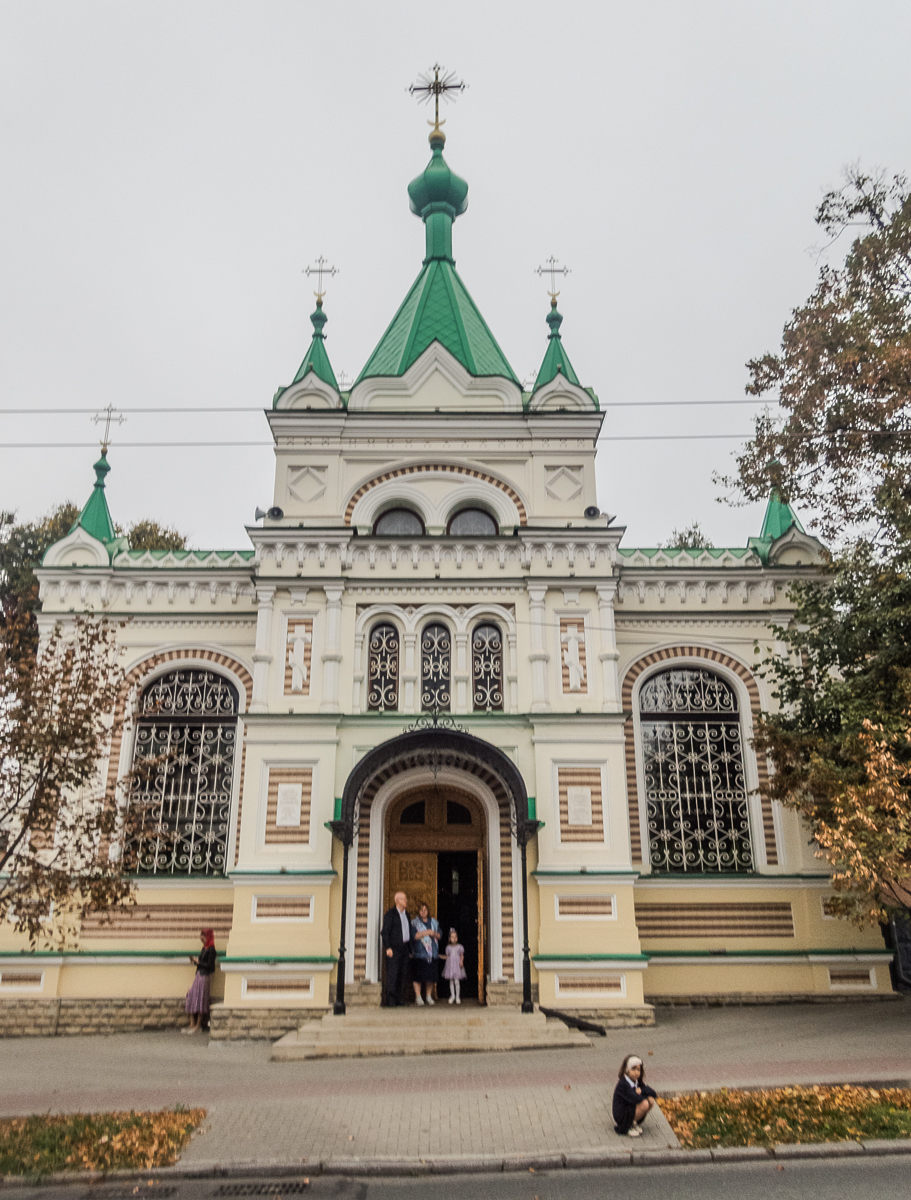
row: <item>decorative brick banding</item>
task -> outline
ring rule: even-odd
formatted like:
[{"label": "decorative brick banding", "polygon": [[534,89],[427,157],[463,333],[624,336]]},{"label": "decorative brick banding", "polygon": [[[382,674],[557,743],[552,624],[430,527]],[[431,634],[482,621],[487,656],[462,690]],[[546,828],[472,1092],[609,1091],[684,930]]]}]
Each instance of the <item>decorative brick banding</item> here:
[{"label": "decorative brick banding", "polygon": [[115,909],[108,914],[88,914],[83,920],[81,932],[84,939],[154,939],[198,943],[200,928],[213,928],[217,942],[223,945],[230,934],[233,916],[233,903],[215,905],[141,904]]},{"label": "decorative brick banding", "polygon": [[636,919],[641,939],[662,938],[795,938],[792,908],[790,903],[714,903],[698,904],[677,902],[665,904],[636,904]]},{"label": "decorative brick banding", "polygon": [[380,475],[361,486],[349,500],[345,513],[345,524],[350,525],[356,504],[366,493],[375,487],[391,479],[415,474],[432,472],[437,473],[451,473],[477,479],[493,486],[504,492],[514,503],[518,511],[521,525],[527,525],[527,512],[523,502],[515,490],[501,480],[488,474],[466,467],[449,464],[416,464],[409,466],[400,467]]},{"label": "decorative brick banding", "polygon": [[[636,762],[634,718],[632,712],[632,696],[634,685],[643,672],[658,663],[668,663],[679,658],[696,658],[719,664],[736,674],[747,688],[754,725],[761,715],[761,703],[758,687],[752,674],[744,665],[728,655],[701,646],[679,646],[655,652],[641,658],[631,665],[624,678],[622,688],[622,705],[624,710],[630,713],[625,725],[625,747],[630,837],[633,863],[643,862],[642,832],[640,827]],[[762,831],[768,865],[778,865],[778,857],[771,800],[768,795],[768,766],[764,755],[756,755],[762,818]]]}]

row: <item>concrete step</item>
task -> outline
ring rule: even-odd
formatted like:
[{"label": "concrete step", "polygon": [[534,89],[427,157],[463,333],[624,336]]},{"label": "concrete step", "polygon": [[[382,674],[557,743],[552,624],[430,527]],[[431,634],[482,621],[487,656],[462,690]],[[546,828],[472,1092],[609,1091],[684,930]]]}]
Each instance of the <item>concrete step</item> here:
[{"label": "concrete step", "polygon": [[484,1008],[456,1009],[447,1005],[443,1012],[436,1008],[383,1009],[361,1010],[341,1016],[328,1014],[318,1021],[309,1021],[274,1044],[271,1058],[275,1061],[343,1057],[363,1057],[512,1050],[543,1048],[591,1048],[591,1041],[584,1034],[540,1013],[524,1014],[512,1008]]}]

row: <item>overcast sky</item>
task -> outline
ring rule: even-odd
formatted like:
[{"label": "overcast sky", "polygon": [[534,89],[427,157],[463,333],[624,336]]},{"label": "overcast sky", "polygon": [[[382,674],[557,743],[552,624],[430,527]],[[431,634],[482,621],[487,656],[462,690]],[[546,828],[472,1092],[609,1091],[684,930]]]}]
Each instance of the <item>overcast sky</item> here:
[{"label": "overcast sky", "polygon": [[[607,411],[599,463],[599,504],[629,527],[624,545],[653,545],[694,519],[717,544],[740,545],[759,529],[763,509],[721,506],[711,472],[729,470],[737,443],[707,434],[748,434],[755,405],[744,403],[745,360],[777,345],[787,313],[811,292],[816,274],[814,208],[851,161],[897,173],[911,169],[911,3],[897,2],[541,0],[314,2],[1,0],[0,5],[0,409],[268,406],[277,385],[290,383],[309,341],[313,288],[300,269],[321,253],[340,269],[326,296],[328,350],[335,369],[356,377],[421,266],[424,229],[408,209],[406,185],[429,160],[426,117],[405,88],[437,58],[469,82],[469,90],[447,110],[447,160],[470,183],[470,207],[453,229],[457,268],[521,380],[537,369],[545,350],[548,298],[533,269],[552,253],[572,268],[560,297],[564,342],[583,384],[594,387]],[[107,496],[117,522],[150,516],[181,528],[197,547],[244,547],[255,507],[272,502],[273,455],[267,423],[260,413],[203,414],[133,414],[114,434]],[[90,493],[98,432],[87,414],[0,416],[0,506],[30,520],[67,498],[82,504]],[[156,448],[149,442],[254,442],[242,448]],[[666,433],[702,435],[698,440],[610,441]],[[60,449],[9,449],[16,442],[65,442]],[[649,406],[666,401],[731,401],[725,405]]]}]

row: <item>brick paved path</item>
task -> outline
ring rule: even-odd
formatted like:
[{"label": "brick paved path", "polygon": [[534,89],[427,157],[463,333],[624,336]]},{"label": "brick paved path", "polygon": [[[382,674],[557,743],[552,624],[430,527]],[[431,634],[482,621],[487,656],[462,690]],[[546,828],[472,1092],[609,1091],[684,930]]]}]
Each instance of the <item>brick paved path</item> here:
[{"label": "brick paved path", "polygon": [[[491,1153],[542,1153],[601,1147],[616,1141],[608,1109],[619,1060],[630,1050],[644,1055],[650,1080],[660,1092],[690,1088],[788,1083],[911,1079],[911,1003],[886,1003],[660,1011],[656,1028],[610,1032],[587,1049],[383,1059],[270,1063],[270,1043],[213,1043],[172,1033],[131,1034],[106,1037],[8,1040],[0,1043],[0,1114],[164,1106],[180,1103],[209,1108],[206,1132],[194,1140],[183,1161],[326,1158],[335,1156],[404,1157]],[[639,1145],[665,1145],[668,1132],[655,1124]]]}]

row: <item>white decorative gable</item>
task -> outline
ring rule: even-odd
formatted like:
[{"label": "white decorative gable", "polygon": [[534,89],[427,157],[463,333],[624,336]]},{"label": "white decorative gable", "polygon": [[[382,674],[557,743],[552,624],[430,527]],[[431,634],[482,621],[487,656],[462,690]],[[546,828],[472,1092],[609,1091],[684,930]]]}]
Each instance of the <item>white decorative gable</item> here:
[{"label": "white decorative gable", "polygon": [[501,412],[522,412],[522,395],[519,386],[506,378],[496,376],[474,377],[438,342],[433,342],[403,376],[366,378],[352,389],[348,405],[350,411],[374,410],[379,411],[395,411],[399,410],[435,412],[475,410]]}]

